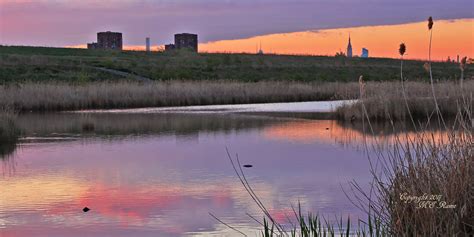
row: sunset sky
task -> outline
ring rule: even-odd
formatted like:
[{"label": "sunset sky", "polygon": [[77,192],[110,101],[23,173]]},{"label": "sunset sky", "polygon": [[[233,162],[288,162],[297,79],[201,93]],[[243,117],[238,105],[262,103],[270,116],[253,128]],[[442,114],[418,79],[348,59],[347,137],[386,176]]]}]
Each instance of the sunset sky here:
[{"label": "sunset sky", "polygon": [[[11,45],[72,46],[84,45],[96,40],[95,32],[108,30],[123,32],[125,45],[133,48],[144,44],[145,37],[151,37],[153,45],[161,45],[172,42],[174,33],[187,32],[199,34],[200,43],[228,40],[247,39],[247,41],[228,41],[201,45],[201,51],[255,52],[256,44],[262,41],[264,50],[277,53],[333,55],[337,51],[345,49],[348,33],[352,34],[355,54],[359,55],[362,47],[368,48],[371,56],[392,57],[397,56],[379,46],[395,47],[398,42],[405,41],[408,46],[408,58],[423,58],[426,53],[425,44],[427,31],[421,22],[431,15],[436,19],[434,36],[439,49],[433,56],[440,59],[459,54],[474,57],[473,47],[474,41],[474,4],[472,0],[435,1],[429,0],[412,1],[408,0],[395,1],[391,0],[216,0],[113,0],[106,1],[80,0],[0,0],[0,44]],[[372,28],[366,26],[385,26]],[[290,35],[285,40],[281,38]],[[313,39],[315,43],[309,46]]]}]

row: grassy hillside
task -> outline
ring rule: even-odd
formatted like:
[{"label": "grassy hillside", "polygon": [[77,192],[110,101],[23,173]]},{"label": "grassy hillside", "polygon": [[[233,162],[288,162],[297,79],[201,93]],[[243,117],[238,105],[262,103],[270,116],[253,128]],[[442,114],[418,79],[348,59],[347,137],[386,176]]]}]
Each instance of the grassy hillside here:
[{"label": "grassy hillside", "polygon": [[[357,81],[359,75],[364,75],[364,79],[368,81],[398,80],[400,60],[391,59],[372,58],[366,59],[358,58],[298,56],[238,54],[195,54],[187,52],[181,52],[172,54],[155,52],[151,53],[125,51],[121,52],[79,49],[32,47],[0,46],[0,83],[30,81],[38,82],[49,81],[86,82],[90,81],[123,79],[128,76],[118,75],[96,69],[101,68],[112,69],[149,78],[153,80],[227,80],[250,81],[282,80],[291,81]],[[460,74],[457,63],[433,63],[433,70],[434,77],[441,80],[450,80],[457,79]],[[427,80],[428,75],[423,69],[423,61],[405,61],[404,66],[404,75],[410,80]],[[466,78],[474,77],[474,71],[471,66],[465,73]]]}]

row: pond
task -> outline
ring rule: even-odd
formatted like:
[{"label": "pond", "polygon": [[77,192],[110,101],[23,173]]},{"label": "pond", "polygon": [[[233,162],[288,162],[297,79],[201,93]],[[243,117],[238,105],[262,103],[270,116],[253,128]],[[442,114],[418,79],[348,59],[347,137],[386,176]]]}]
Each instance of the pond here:
[{"label": "pond", "polygon": [[[253,166],[243,169],[250,184],[273,217],[281,223],[286,223],[294,216],[292,208],[300,203],[305,212],[310,210],[331,218],[339,216],[364,219],[364,214],[353,205],[343,192],[349,190],[348,182],[355,180],[364,185],[371,181],[365,143],[376,139],[389,141],[395,132],[389,125],[373,125],[377,135],[365,135],[360,123],[344,123],[328,119],[321,120],[315,111],[290,110],[286,113],[280,109],[269,111],[260,109],[231,111],[227,108],[218,108],[218,112],[206,108],[197,113],[156,109],[117,111],[91,111],[79,113],[23,114],[16,119],[15,126],[21,133],[15,143],[2,147],[2,175],[0,179],[0,236],[234,236],[239,234],[211,217],[210,213],[229,225],[252,236],[258,235],[262,227],[248,215],[263,222],[263,214],[239,181],[227,156],[226,148],[234,157],[237,153],[241,164]],[[83,212],[83,207],[88,207],[91,211]]]}]

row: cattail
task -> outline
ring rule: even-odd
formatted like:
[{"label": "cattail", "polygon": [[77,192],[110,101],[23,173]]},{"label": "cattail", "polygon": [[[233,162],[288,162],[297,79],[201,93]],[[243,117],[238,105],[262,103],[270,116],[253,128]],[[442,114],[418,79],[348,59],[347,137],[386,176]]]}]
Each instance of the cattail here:
[{"label": "cattail", "polygon": [[433,18],[430,16],[428,19],[428,26],[429,30],[431,30],[433,26]]},{"label": "cattail", "polygon": [[424,68],[428,73],[430,70],[430,65],[427,61],[426,64],[425,62],[423,66]]},{"label": "cattail", "polygon": [[404,43],[401,43],[399,48],[399,52],[402,57],[406,51],[406,47]]},{"label": "cattail", "polygon": [[461,61],[460,62],[460,67],[461,71],[464,71],[466,67],[467,63],[467,57],[463,57]]}]

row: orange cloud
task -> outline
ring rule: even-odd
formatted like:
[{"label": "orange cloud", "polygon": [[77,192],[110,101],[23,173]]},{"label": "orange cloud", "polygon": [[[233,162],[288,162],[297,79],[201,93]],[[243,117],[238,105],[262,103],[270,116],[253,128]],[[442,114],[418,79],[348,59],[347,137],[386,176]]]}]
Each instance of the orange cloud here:
[{"label": "orange cloud", "polygon": [[[257,36],[249,38],[232,40],[224,40],[199,44],[199,52],[220,53],[257,53],[261,43],[264,53],[299,55],[326,55],[333,56],[337,52],[346,50],[349,32],[351,36],[354,55],[360,55],[362,48],[368,48],[370,57],[380,57],[399,58],[398,49],[400,43],[406,43],[407,49],[406,58],[415,59],[428,59],[428,49],[429,33],[425,22],[419,22],[406,24],[358,27],[298,32]],[[448,56],[452,59],[456,59],[456,56],[474,58],[474,19],[461,19],[457,20],[444,20],[436,21],[433,33],[432,60],[445,60]],[[124,50],[145,51],[145,45],[124,45]],[[163,49],[164,45],[152,46],[152,51],[158,51]],[[86,44],[67,47],[76,48],[87,48]]]},{"label": "orange cloud", "polygon": [[[428,49],[429,33],[425,22],[394,25],[372,26],[334,29],[265,35],[244,39],[216,41],[200,45],[200,51],[211,52],[255,53],[261,43],[263,52],[281,54],[324,55],[334,55],[339,51],[345,52],[349,34],[351,35],[353,50],[353,55],[361,55],[361,48],[368,48],[370,57],[386,57],[397,58],[399,43],[404,42],[407,46],[406,58],[419,59],[425,59],[428,55]],[[433,34],[432,59],[443,60],[450,56],[453,60],[456,55],[474,57],[474,19],[462,19],[458,20],[443,20],[435,22]]]}]

